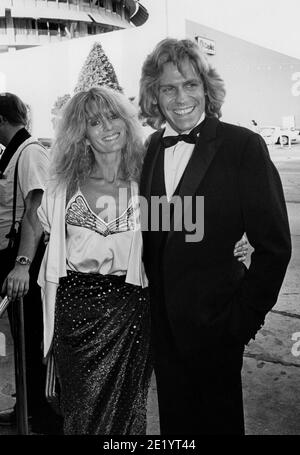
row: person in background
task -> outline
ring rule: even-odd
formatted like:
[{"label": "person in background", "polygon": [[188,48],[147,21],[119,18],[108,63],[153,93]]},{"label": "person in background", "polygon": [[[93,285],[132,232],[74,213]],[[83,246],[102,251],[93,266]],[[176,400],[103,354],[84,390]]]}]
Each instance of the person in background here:
[{"label": "person in background", "polygon": [[[280,177],[270,158],[265,142],[259,135],[247,129],[219,121],[225,95],[224,82],[194,41],[170,39],[162,40],[145,60],[140,81],[140,112],[150,125],[159,130],[150,137],[140,183],[140,193],[148,202],[150,219],[153,196],[165,196],[170,204],[174,195],[184,204],[190,202],[180,216],[174,211],[174,223],[169,232],[164,232],[162,226],[156,231],[143,231],[144,251],[143,258],[150,289],[153,355],[157,386],[161,431],[162,435],[244,434],[244,425],[241,374],[244,347],[255,335],[264,322],[265,316],[276,302],[291,254],[291,241],[286,207]],[[250,268],[233,259],[232,252],[235,241],[245,232],[253,249]],[[201,198],[205,198],[202,217],[203,229],[194,230],[193,236],[186,227],[184,216],[188,211],[196,221]],[[184,227],[181,231],[174,229],[180,220]]]},{"label": "person in background", "polygon": [[[48,174],[49,162],[48,153],[42,145],[32,138],[26,128],[27,122],[27,108],[19,97],[11,93],[0,93],[0,142],[6,147],[1,157],[0,168],[0,253],[1,270],[0,279],[2,297],[7,294],[11,302],[24,296],[24,317],[26,352],[26,371],[28,410],[32,426],[32,431],[46,433],[59,432],[60,422],[48,404],[45,397],[45,382],[46,368],[44,364],[41,347],[43,326],[42,317],[42,307],[40,291],[37,281],[37,277],[44,250],[41,227],[37,217],[37,209],[40,204]],[[16,202],[16,222],[21,225],[21,231],[20,242],[16,258],[9,246],[9,234],[11,229],[13,212],[14,175],[17,161],[18,163]],[[14,408],[0,412],[0,425],[12,425],[16,423],[16,413]],[[8,309],[12,330],[12,305]]]}]

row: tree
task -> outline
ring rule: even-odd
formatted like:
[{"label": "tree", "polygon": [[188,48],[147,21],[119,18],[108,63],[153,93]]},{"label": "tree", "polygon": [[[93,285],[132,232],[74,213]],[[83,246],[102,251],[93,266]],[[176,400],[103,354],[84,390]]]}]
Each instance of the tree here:
[{"label": "tree", "polygon": [[[120,86],[112,64],[109,61],[100,43],[95,42],[80,72],[77,84],[74,90],[74,93],[87,90],[95,86],[107,86],[118,91],[123,92],[122,88]],[[71,98],[71,94],[66,94],[57,98],[51,111],[53,115],[52,121],[55,130],[56,125],[60,118],[62,109]]]},{"label": "tree", "polygon": [[54,130],[55,130],[58,123],[60,119],[61,115],[61,111],[62,109],[71,98],[71,96],[70,94],[66,94],[62,96],[60,96],[58,97],[55,102],[52,109],[51,110],[52,116],[51,120]]},{"label": "tree", "polygon": [[64,106],[71,98],[71,95],[69,94],[65,94],[65,95],[58,97],[54,104],[54,105],[51,111],[53,113],[51,114],[57,115],[59,112]]},{"label": "tree", "polygon": [[87,90],[95,86],[107,86],[111,88],[121,92],[123,91],[118,82],[118,80],[113,67],[105,53],[100,43],[96,42],[93,46],[81,70],[78,80],[78,82],[74,90],[75,93]]}]

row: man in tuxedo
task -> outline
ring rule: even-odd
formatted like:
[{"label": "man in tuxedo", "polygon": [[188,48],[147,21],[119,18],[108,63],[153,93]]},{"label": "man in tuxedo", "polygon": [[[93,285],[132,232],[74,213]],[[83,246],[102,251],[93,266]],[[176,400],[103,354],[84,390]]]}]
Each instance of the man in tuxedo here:
[{"label": "man in tuxedo", "polygon": [[[266,314],[275,304],[291,254],[291,242],[287,213],[280,177],[270,158],[265,142],[259,135],[247,129],[219,121],[225,94],[223,81],[193,41],[167,39],[160,42],[144,62],[140,85],[140,105],[142,113],[150,125],[159,130],[150,137],[140,183],[141,195],[148,203],[148,228],[144,228],[144,263],[149,280],[152,314],[152,336],[161,428],[161,434],[244,434],[244,425],[241,374],[244,347],[256,334],[264,322]],[[245,231],[254,250],[249,269],[241,262],[236,261],[232,254],[233,246]],[[163,196],[168,200],[170,216],[170,229],[166,230],[162,219],[158,229],[150,229],[157,221],[158,214],[153,209],[153,200]],[[198,222],[193,237],[184,218],[192,210],[193,219],[199,219],[199,207],[203,207],[202,228]],[[179,199],[182,203],[180,215],[176,207]],[[164,203],[161,219],[166,214],[166,203]]]}]

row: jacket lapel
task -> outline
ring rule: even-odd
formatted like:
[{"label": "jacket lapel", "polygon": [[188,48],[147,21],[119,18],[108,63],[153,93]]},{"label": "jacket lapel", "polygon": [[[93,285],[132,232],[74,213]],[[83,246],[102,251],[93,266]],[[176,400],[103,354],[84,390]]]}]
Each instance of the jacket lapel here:
[{"label": "jacket lapel", "polygon": [[144,161],[140,187],[140,194],[149,200],[151,196],[151,190],[154,170],[157,158],[159,153],[162,152],[163,148],[161,144],[161,137],[163,134],[164,130],[161,130],[154,133],[151,137],[146,156]]},{"label": "jacket lapel", "polygon": [[[178,194],[180,197],[180,201],[175,197],[175,201],[173,213],[181,213],[176,210],[176,204],[181,203],[183,209],[187,210],[187,201],[184,202],[184,196],[193,196],[206,174],[220,145],[221,139],[217,137],[217,127],[220,121],[216,118],[206,118],[196,144],[192,155],[186,168]],[[174,227],[168,234],[168,240],[174,231]],[[171,220],[171,226],[173,226],[173,220]]]},{"label": "jacket lapel", "polygon": [[205,176],[210,165],[216,153],[218,144],[219,141],[216,141],[216,132],[218,121],[216,118],[207,118],[204,124],[190,160],[186,168],[180,189],[178,194],[182,197],[189,195],[190,196],[194,194]]}]

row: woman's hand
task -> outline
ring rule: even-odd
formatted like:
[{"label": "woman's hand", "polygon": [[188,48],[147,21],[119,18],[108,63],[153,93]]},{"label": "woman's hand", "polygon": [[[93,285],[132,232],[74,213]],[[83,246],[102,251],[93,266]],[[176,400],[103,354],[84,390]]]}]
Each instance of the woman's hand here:
[{"label": "woman's hand", "polygon": [[233,254],[237,259],[240,262],[244,262],[246,259],[249,247],[249,244],[245,235],[243,235],[243,236],[235,245]]}]

